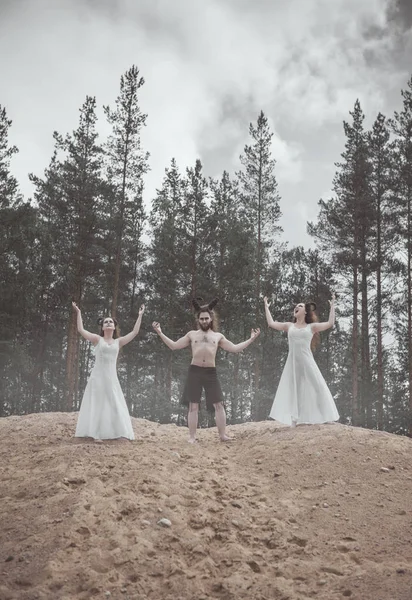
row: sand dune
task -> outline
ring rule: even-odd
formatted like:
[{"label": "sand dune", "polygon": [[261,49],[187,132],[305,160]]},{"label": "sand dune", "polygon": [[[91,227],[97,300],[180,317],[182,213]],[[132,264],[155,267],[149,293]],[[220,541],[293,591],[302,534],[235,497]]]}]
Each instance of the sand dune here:
[{"label": "sand dune", "polygon": [[300,426],[293,430],[269,421],[228,427],[235,440],[232,444],[219,443],[215,429],[199,431],[199,445],[187,445],[187,429],[133,419],[136,442],[95,443],[73,440],[76,414],[56,413],[0,418],[0,600],[39,600],[105,598],[129,600],[278,600],[334,599],[371,600],[412,600],[412,439],[335,424],[320,426]]}]

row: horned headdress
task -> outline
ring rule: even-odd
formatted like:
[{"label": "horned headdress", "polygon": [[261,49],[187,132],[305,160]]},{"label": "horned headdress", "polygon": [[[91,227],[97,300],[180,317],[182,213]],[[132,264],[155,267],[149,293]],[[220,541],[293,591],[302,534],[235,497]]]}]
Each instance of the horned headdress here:
[{"label": "horned headdress", "polygon": [[317,307],[316,303],[312,302],[309,302],[305,304],[305,306],[306,308],[313,312],[316,311]]},{"label": "horned headdress", "polygon": [[192,299],[192,303],[194,308],[197,313],[199,313],[203,311],[208,311],[206,312],[212,311],[214,307],[215,307],[219,300],[219,298],[215,297],[210,303],[206,304],[201,304],[199,303],[203,302],[203,298],[199,297]]}]

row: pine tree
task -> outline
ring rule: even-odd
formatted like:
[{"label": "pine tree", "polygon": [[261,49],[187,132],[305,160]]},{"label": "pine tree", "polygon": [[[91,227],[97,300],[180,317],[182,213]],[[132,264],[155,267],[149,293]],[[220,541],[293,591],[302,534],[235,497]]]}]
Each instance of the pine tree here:
[{"label": "pine tree", "polygon": [[395,174],[394,170],[393,149],[390,139],[390,133],[385,116],[379,113],[371,130],[368,134],[368,144],[370,153],[371,171],[370,186],[376,222],[374,228],[373,272],[376,276],[376,338],[376,378],[377,382],[376,397],[376,424],[378,429],[384,429],[385,371],[385,361],[384,334],[387,330],[387,316],[390,309],[390,289],[384,285],[385,281],[391,278],[398,269],[394,258],[397,241],[396,229],[397,217],[397,209],[394,194]]},{"label": "pine tree", "polygon": [[397,194],[400,207],[399,216],[399,232],[406,257],[405,264],[405,289],[404,296],[406,301],[401,304],[406,307],[407,329],[405,337],[407,361],[406,365],[407,378],[407,394],[409,402],[409,435],[412,435],[412,77],[408,82],[406,91],[402,89],[403,107],[401,112],[395,112],[394,117],[390,122],[390,127],[395,136],[395,156],[397,176]]},{"label": "pine tree", "polygon": [[198,159],[193,167],[186,169],[186,177],[185,192],[182,210],[184,228],[185,246],[187,250],[188,261],[184,261],[185,268],[189,267],[189,281],[187,281],[187,294],[190,299],[198,295],[211,294],[210,285],[211,276],[207,259],[210,242],[209,213],[207,202],[209,191],[208,183],[202,172],[202,162]]},{"label": "pine tree", "polygon": [[35,291],[34,302],[36,308],[37,332],[36,337],[37,349],[34,365],[35,374],[30,403],[33,411],[38,409],[39,403],[44,403],[48,410],[64,410],[65,389],[64,366],[62,359],[66,342],[66,335],[68,303],[67,256],[70,256],[70,238],[62,233],[69,230],[62,174],[62,166],[57,157],[57,150],[55,150],[49,165],[45,170],[43,178],[30,174],[30,179],[35,187],[34,198],[38,207],[37,233],[38,237],[38,250],[35,254],[35,269],[38,284]]},{"label": "pine tree", "polygon": [[32,379],[32,367],[30,355],[30,329],[34,328],[33,319],[35,312],[32,291],[36,283],[35,271],[31,268],[32,251],[35,247],[36,233],[36,210],[24,201],[19,191],[16,178],[11,174],[10,165],[12,158],[18,151],[16,147],[9,144],[9,132],[12,122],[7,115],[6,109],[0,105],[0,220],[1,224],[0,235],[0,313],[3,323],[2,338],[0,346],[0,416],[28,411],[27,394]]},{"label": "pine tree", "polygon": [[[253,144],[245,146],[244,153],[240,158],[243,168],[238,174],[242,194],[246,217],[252,225],[256,244],[256,251],[254,263],[255,280],[254,303],[255,322],[259,319],[261,311],[261,295],[262,283],[266,276],[266,270],[270,253],[276,251],[277,237],[281,231],[278,221],[281,215],[279,203],[280,199],[275,174],[275,161],[272,157],[271,150],[271,145],[273,134],[270,130],[267,118],[262,111],[259,116],[256,125],[250,124],[249,133]],[[260,371],[264,356],[259,347],[255,347],[252,351],[255,356],[253,413],[254,417],[261,412],[264,402],[260,392]]]},{"label": "pine tree", "polygon": [[[153,203],[149,219],[151,238],[149,253],[151,260],[147,266],[145,279],[150,301],[151,310],[164,325],[169,337],[177,339],[186,333],[188,308],[187,283],[190,279],[189,263],[186,269],[182,268],[186,260],[186,236],[183,214],[186,189],[186,183],[179,171],[175,160],[172,159],[170,167],[166,169],[162,186],[158,191]],[[181,383],[186,371],[186,353],[173,353],[158,340],[156,336],[152,336],[147,349],[150,353],[151,371],[154,383],[147,391],[153,415],[163,422],[174,420],[180,414],[179,401]]]},{"label": "pine tree", "polygon": [[104,109],[108,122],[112,127],[112,132],[105,147],[108,179],[111,187],[110,202],[110,212],[113,219],[114,240],[113,247],[114,260],[111,314],[116,317],[119,300],[119,287],[122,265],[126,259],[132,270],[133,283],[132,287],[136,292],[136,273],[138,256],[141,250],[141,239],[145,219],[142,196],[143,190],[143,176],[148,170],[148,162],[149,154],[142,151],[141,146],[141,129],[146,124],[147,115],[142,112],[139,105],[139,93],[144,81],[137,67],[133,65],[120,79],[120,93],[116,100],[116,109],[112,110],[106,105]]},{"label": "pine tree", "polygon": [[31,177],[37,188],[40,213],[51,241],[57,267],[60,272],[60,294],[65,296],[64,307],[69,316],[69,326],[67,336],[66,369],[66,381],[64,406],[66,410],[72,410],[77,404],[77,397],[79,377],[78,360],[79,337],[77,331],[76,316],[70,305],[70,299],[80,304],[86,295],[88,284],[91,288],[101,271],[100,231],[102,223],[100,219],[103,193],[104,188],[101,174],[103,152],[97,141],[95,108],[96,104],[95,98],[88,97],[81,108],[79,126],[72,134],[64,137],[55,132],[56,155],[52,160],[49,170],[45,174],[45,179]]},{"label": "pine tree", "polygon": [[[357,425],[365,423],[366,416],[370,417],[370,409],[373,398],[372,393],[369,339],[368,290],[368,277],[370,273],[370,244],[373,233],[371,225],[374,221],[373,205],[370,193],[370,172],[369,153],[366,133],[363,127],[364,116],[359,101],[356,101],[354,109],[351,113],[352,123],[343,123],[346,137],[345,151],[342,155],[343,161],[336,165],[338,169],[333,182],[335,197],[326,202],[321,199],[319,216],[317,224],[308,223],[308,232],[315,237],[318,248],[324,253],[324,258],[334,264],[348,282],[352,297],[352,308],[351,313],[352,327],[352,422]],[[359,315],[359,295],[361,295],[361,315]],[[361,316],[361,329],[359,333],[359,316]],[[362,362],[359,366],[359,357]]]},{"label": "pine tree", "polygon": [[[230,179],[229,174],[224,172],[220,181],[210,181],[210,188],[212,195],[210,211],[210,245],[209,262],[213,269],[215,290],[220,300],[217,308],[224,333],[229,339],[241,340],[249,336],[251,327],[255,325],[253,316],[254,288],[254,238],[253,231],[248,220],[245,216],[244,209],[240,197],[238,181]],[[230,422],[239,422],[249,415],[251,398],[248,386],[244,384],[247,371],[251,370],[253,357],[248,352],[234,355],[226,353],[219,353],[218,361],[222,383],[227,391],[226,402]]]},{"label": "pine tree", "polygon": [[275,174],[275,167],[276,161],[272,159],[271,146],[273,134],[270,130],[267,118],[262,111],[259,116],[256,125],[250,124],[249,129],[249,134],[252,139],[252,145],[245,145],[244,152],[240,159],[244,169],[238,173],[246,215],[250,219],[254,229],[256,238],[255,283],[255,315],[257,319],[261,306],[261,283],[264,276],[264,267],[267,256],[265,250],[273,248],[276,244],[276,237],[281,233],[281,228],[278,223],[281,213],[279,204],[280,200]]},{"label": "pine tree", "polygon": [[11,207],[21,200],[18,190],[18,184],[16,178],[10,173],[10,162],[12,158],[18,151],[17,146],[9,146],[9,132],[12,122],[7,116],[6,109],[0,103],[0,207],[2,210]]},{"label": "pine tree", "polygon": [[[224,321],[227,334],[236,329],[239,319],[243,313],[250,315],[254,292],[254,231],[246,217],[240,196],[238,181],[230,179],[229,175],[225,170],[220,181],[210,180],[210,188],[212,196],[210,211],[210,238],[211,252],[210,257],[215,277],[214,284],[217,294],[225,302],[221,306],[221,316]],[[248,328],[254,323],[253,317],[248,316]],[[240,265],[242,270],[239,277],[239,269]]]}]

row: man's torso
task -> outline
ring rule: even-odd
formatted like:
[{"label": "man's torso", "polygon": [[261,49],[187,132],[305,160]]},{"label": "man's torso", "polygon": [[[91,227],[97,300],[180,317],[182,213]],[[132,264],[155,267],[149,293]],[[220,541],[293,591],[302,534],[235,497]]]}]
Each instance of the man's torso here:
[{"label": "man's torso", "polygon": [[190,331],[188,334],[191,344],[192,352],[192,359],[191,364],[202,367],[215,367],[215,359],[217,350],[219,346],[219,343],[223,336],[222,334],[211,330],[205,331],[200,329],[196,331]]}]

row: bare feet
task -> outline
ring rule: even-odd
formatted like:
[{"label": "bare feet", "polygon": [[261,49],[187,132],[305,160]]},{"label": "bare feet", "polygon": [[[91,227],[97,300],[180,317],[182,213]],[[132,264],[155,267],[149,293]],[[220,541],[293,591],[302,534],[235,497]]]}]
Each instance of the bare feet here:
[{"label": "bare feet", "polygon": [[231,442],[235,439],[230,437],[229,437],[226,435],[225,435],[220,438],[221,443],[222,442]]},{"label": "bare feet", "polygon": [[297,423],[297,421],[293,419],[292,418],[292,422],[291,426],[292,428],[296,427]]},{"label": "bare feet", "polygon": [[197,439],[193,437],[189,437],[188,442],[192,444],[198,443],[198,440]]},{"label": "bare feet", "polygon": [[103,440],[99,439],[94,439],[94,443],[103,443]]}]

